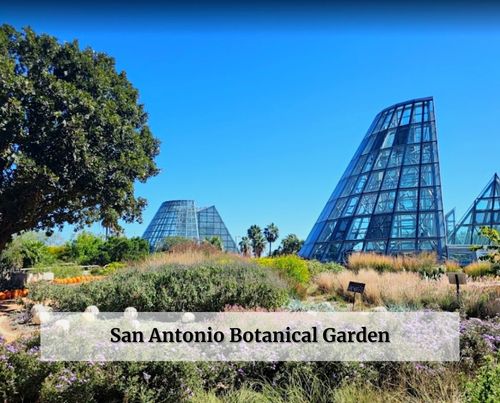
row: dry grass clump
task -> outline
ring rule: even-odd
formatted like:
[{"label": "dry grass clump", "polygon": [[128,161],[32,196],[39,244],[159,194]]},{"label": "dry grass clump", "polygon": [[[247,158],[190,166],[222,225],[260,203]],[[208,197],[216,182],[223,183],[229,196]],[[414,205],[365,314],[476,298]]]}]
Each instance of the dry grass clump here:
[{"label": "dry grass clump", "polygon": [[365,269],[372,269],[378,272],[394,272],[405,271],[416,272],[422,270],[428,270],[437,267],[439,264],[435,253],[430,253],[425,252],[415,255],[411,255],[391,256],[374,253],[355,253],[349,256],[347,264],[348,268],[354,271],[357,271]]},{"label": "dry grass clump", "polygon": [[[417,273],[404,271],[379,273],[371,270],[361,270],[356,273],[346,271],[338,273],[321,273],[314,277],[314,283],[321,292],[336,294],[347,300],[352,300],[352,293],[346,290],[350,281],[362,282],[366,284],[363,300],[369,305],[402,305],[406,306],[440,308],[446,310],[453,310],[457,308],[456,303],[455,288],[450,285],[446,275],[437,280],[425,280]],[[466,314],[478,317],[492,316],[499,312],[496,301],[500,296],[500,288],[496,282],[484,283],[471,282],[461,287],[461,298]]]},{"label": "dry grass clump", "polygon": [[447,260],[444,262],[444,266],[447,272],[458,272],[462,271],[462,269],[458,262],[451,260]]},{"label": "dry grass clump", "polygon": [[357,273],[347,272],[342,272],[334,274],[330,273],[320,273],[314,280],[320,290],[327,292],[333,292],[343,297],[350,298],[352,297],[351,293],[346,290],[350,281],[362,282],[366,284],[365,292],[363,298],[367,303],[376,305],[403,304],[408,304],[419,305],[424,301],[428,302],[441,300],[452,294],[452,290],[449,285],[447,279],[443,278],[436,281],[431,281],[423,280],[417,273],[407,272],[392,273],[394,272],[378,273],[373,270],[361,270]]},{"label": "dry grass clump", "polygon": [[492,266],[490,262],[486,261],[478,261],[470,264],[464,268],[464,272],[469,276],[474,277],[472,278],[484,276],[491,274],[493,274],[492,271]]}]

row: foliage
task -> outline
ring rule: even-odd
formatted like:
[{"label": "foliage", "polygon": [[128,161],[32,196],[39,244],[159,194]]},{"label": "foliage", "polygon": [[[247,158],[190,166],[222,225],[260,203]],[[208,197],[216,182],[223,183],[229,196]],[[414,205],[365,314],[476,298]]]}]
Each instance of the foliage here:
[{"label": "foliage", "polygon": [[206,312],[222,311],[225,305],[239,304],[248,307],[261,306],[265,308],[274,308],[282,305],[288,300],[288,290],[285,283],[278,278],[273,272],[257,266],[243,263],[219,264],[207,262],[203,264],[188,266],[170,265],[154,270],[143,271],[139,269],[121,270],[101,281],[70,287],[38,283],[30,289],[31,298],[35,301],[51,301],[55,308],[64,311],[82,311],[89,305],[97,305],[101,311],[122,311],[129,306],[134,306],[137,310],[146,312],[155,311],[202,311]]},{"label": "foliage", "polygon": [[260,258],[265,246],[265,240],[264,236],[260,227],[256,225],[252,225],[247,231],[247,235],[250,240],[253,252],[255,256]]},{"label": "foliage", "polygon": [[299,239],[295,234],[290,234],[282,239],[280,247],[275,250],[273,254],[276,256],[281,255],[290,255],[298,253],[302,247],[304,241]]},{"label": "foliage", "polygon": [[279,230],[277,226],[273,223],[270,224],[264,228],[264,235],[266,239],[269,244],[269,256],[271,256],[272,244],[273,243],[278,239],[279,235]]},{"label": "foliage", "polygon": [[187,238],[179,236],[168,236],[163,239],[160,245],[157,249],[157,251],[166,252],[173,252],[174,248],[175,248],[179,245],[184,245],[182,244],[191,245],[195,243],[195,241],[194,240]]},{"label": "foliage", "polygon": [[464,272],[469,276],[474,278],[488,275],[492,275],[495,274],[493,267],[493,266],[490,262],[486,261],[477,261],[479,262],[474,262],[468,265],[464,268]]},{"label": "foliage", "polygon": [[67,223],[81,227],[100,220],[106,228],[119,230],[118,219],[130,222],[139,220],[146,200],[134,197],[134,184],[136,180],[142,182],[158,172],[154,159],[160,149],[147,124],[147,115],[139,101],[138,91],[131,85],[124,72],[117,73],[114,58],[88,48],[81,50],[77,41],[61,43],[49,35],[38,35],[28,27],[21,33],[10,26],[2,25],[0,30],[0,166],[4,177],[0,184],[0,251],[15,233],[33,229],[50,231]]},{"label": "foliage", "polygon": [[475,246],[471,249],[475,250],[482,249],[486,249],[488,253],[484,256],[480,257],[480,260],[485,260],[490,262],[493,264],[500,264],[500,232],[496,229],[489,227],[483,226],[480,230],[480,234],[489,241],[489,245],[484,246]]},{"label": "foliage", "polygon": [[40,263],[45,263],[52,260],[46,246],[44,237],[39,234],[33,232],[29,232],[15,237],[2,252],[0,258],[0,265],[6,269],[17,270],[23,268],[33,267]]},{"label": "foliage", "polygon": [[245,236],[244,235],[239,243],[240,252],[245,256],[249,256],[251,252],[251,242],[249,238]]},{"label": "foliage", "polygon": [[500,354],[498,354],[496,359],[491,356],[487,357],[487,360],[484,366],[480,368],[478,375],[471,381],[467,383],[466,392],[466,401],[473,403],[494,403],[500,401]]},{"label": "foliage", "polygon": [[223,243],[220,237],[218,236],[214,236],[210,237],[205,238],[205,240],[203,241],[221,251],[223,250]]},{"label": "foliage", "polygon": [[320,273],[325,272],[333,272],[335,273],[344,270],[343,266],[337,263],[333,262],[329,262],[323,263],[317,260],[307,260],[307,265],[311,276],[314,276]]},{"label": "foliage", "polygon": [[286,256],[270,257],[260,258],[257,262],[259,265],[272,268],[278,270],[280,273],[285,274],[288,279],[303,285],[309,281],[310,277],[307,261],[295,255],[284,255]]},{"label": "foliage", "polygon": [[147,241],[138,237],[128,238],[115,236],[105,240],[101,237],[85,232],[81,232],[74,240],[69,243],[69,255],[71,259],[82,265],[105,265],[112,262],[138,260],[145,257],[149,252],[149,245]]}]

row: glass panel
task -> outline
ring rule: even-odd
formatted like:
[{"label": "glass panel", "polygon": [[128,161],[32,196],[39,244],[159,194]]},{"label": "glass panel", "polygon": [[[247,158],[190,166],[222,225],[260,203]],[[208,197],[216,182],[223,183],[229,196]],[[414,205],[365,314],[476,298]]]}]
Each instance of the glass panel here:
[{"label": "glass panel", "polygon": [[378,191],[381,185],[383,177],[383,171],[378,171],[372,173],[368,182],[365,189],[365,192]]},{"label": "glass panel", "polygon": [[338,224],[334,235],[332,239],[335,241],[342,241],[346,239],[347,230],[348,230],[352,219],[348,218],[340,220]]},{"label": "glass panel", "polygon": [[328,222],[327,222],[323,230],[318,239],[318,242],[325,242],[329,241],[332,234],[335,228],[337,222],[335,221],[330,221]]},{"label": "glass panel", "polygon": [[413,123],[420,123],[422,120],[422,103],[416,103],[413,111],[412,122]]},{"label": "glass panel", "polygon": [[427,143],[422,145],[422,163],[429,163],[433,162],[432,144],[431,143]]},{"label": "glass panel", "polygon": [[398,200],[396,206],[396,211],[417,211],[417,189],[413,190],[403,190],[399,191],[398,196]]},{"label": "glass panel", "polygon": [[394,140],[396,132],[395,128],[390,130],[388,130],[386,135],[384,141],[381,146],[381,149],[392,147]]},{"label": "glass panel", "polygon": [[357,215],[373,214],[372,213],[375,205],[376,199],[376,194],[369,194],[362,196],[361,201],[360,199],[359,206],[357,211]]},{"label": "glass panel", "polygon": [[362,155],[364,155],[370,152],[372,145],[376,137],[375,135],[372,135],[368,140],[362,153]]},{"label": "glass panel", "polygon": [[395,113],[394,113],[389,127],[392,128],[397,127],[402,114],[403,106],[401,106],[397,108]]},{"label": "glass panel", "polygon": [[402,169],[402,174],[400,183],[400,187],[416,187],[418,186],[419,176],[419,168],[417,167],[406,167]]},{"label": "glass panel", "polygon": [[364,239],[367,231],[370,220],[370,218],[368,217],[363,217],[361,218],[357,218],[353,220],[351,229],[349,233],[348,239],[355,240],[360,239]]},{"label": "glass panel", "polygon": [[382,126],[381,130],[383,130],[387,129],[391,120],[394,111],[393,109],[389,111],[388,112],[385,119],[384,124]]},{"label": "glass panel", "polygon": [[323,254],[325,251],[327,244],[316,244],[316,246],[314,248],[311,256],[313,260],[314,259],[321,260],[321,258]]},{"label": "glass panel", "polygon": [[421,125],[412,125],[410,129],[408,139],[408,144],[416,143],[420,143],[421,142],[422,134],[422,130]]},{"label": "glass panel", "polygon": [[365,162],[367,157],[365,156],[361,156],[358,161],[355,168],[352,173],[354,175],[358,174],[360,173]]},{"label": "glass panel", "polygon": [[408,145],[406,148],[406,152],[404,160],[405,160],[405,165],[412,165],[419,164],[420,162],[420,145]]},{"label": "glass panel", "polygon": [[477,202],[476,207],[476,209],[479,210],[488,210],[492,209],[492,203],[493,199],[481,199]]},{"label": "glass panel", "polygon": [[431,165],[423,165],[421,168],[421,186],[433,186],[435,183],[434,179],[435,177],[433,167],[435,166]]},{"label": "glass panel", "polygon": [[391,191],[389,192],[382,192],[380,193],[375,212],[377,213],[381,213],[392,212],[394,207],[394,203],[396,191]]},{"label": "glass panel", "polygon": [[392,227],[391,238],[414,238],[416,233],[416,214],[395,214]]},{"label": "glass panel", "polygon": [[354,189],[352,193],[354,194],[361,193],[363,190],[368,177],[367,175],[361,175],[358,180]]},{"label": "glass panel", "polygon": [[409,124],[409,120],[411,115],[411,111],[412,105],[406,105],[404,110],[403,115],[401,119],[400,126]]},{"label": "glass panel", "polygon": [[341,243],[335,242],[337,243],[330,243],[327,248],[326,252],[321,260],[326,261],[337,260],[338,258]]},{"label": "glass panel", "polygon": [[357,177],[351,177],[347,182],[345,187],[342,193],[342,196],[348,196],[351,194],[355,184],[357,180]]},{"label": "glass panel", "polygon": [[388,167],[393,167],[402,165],[403,158],[404,146],[398,146],[393,148],[391,155],[389,160]]},{"label": "glass panel", "polygon": [[490,222],[490,213],[488,212],[476,212],[475,215],[475,224],[480,225],[489,224]]},{"label": "glass panel", "polygon": [[437,241],[435,240],[419,240],[418,243],[418,250],[423,251],[430,251],[434,250],[434,252],[437,248]]},{"label": "glass panel", "polygon": [[421,213],[419,217],[419,237],[434,237],[438,235],[436,230],[437,226],[437,221],[435,213]]},{"label": "glass panel", "polygon": [[343,210],[346,204],[348,199],[346,198],[342,199],[339,199],[336,203],[335,207],[333,209],[331,214],[329,218],[331,219],[338,218]]},{"label": "glass panel", "polygon": [[390,152],[390,150],[382,150],[379,155],[375,163],[374,168],[375,169],[385,169],[386,166],[389,158]]},{"label": "glass panel", "polygon": [[398,187],[399,175],[399,168],[394,168],[396,169],[388,169],[386,172],[383,182],[382,186],[382,190],[394,189]]},{"label": "glass panel", "polygon": [[391,214],[385,214],[383,215],[376,215],[372,216],[372,217],[366,237],[368,239],[381,239],[388,238],[391,230]]},{"label": "glass panel", "polygon": [[424,124],[423,127],[423,141],[431,141],[435,140],[435,137],[432,125],[428,124]]},{"label": "glass panel", "polygon": [[366,245],[365,250],[368,251],[384,253],[385,251],[386,245],[386,241],[369,241],[371,242],[367,242]]},{"label": "glass panel", "polygon": [[376,157],[376,153],[373,153],[369,155],[366,161],[365,165],[363,169],[363,172],[367,172],[371,170],[373,166]]},{"label": "glass panel", "polygon": [[391,241],[389,244],[389,252],[410,252],[415,250],[415,242],[413,241]]},{"label": "glass panel", "polygon": [[435,201],[434,189],[432,188],[421,188],[420,191],[420,209],[423,210],[427,210],[434,209],[436,208]]},{"label": "glass panel", "polygon": [[349,201],[347,205],[343,215],[345,216],[349,216],[353,214],[356,208],[359,197],[360,196],[353,196]]}]

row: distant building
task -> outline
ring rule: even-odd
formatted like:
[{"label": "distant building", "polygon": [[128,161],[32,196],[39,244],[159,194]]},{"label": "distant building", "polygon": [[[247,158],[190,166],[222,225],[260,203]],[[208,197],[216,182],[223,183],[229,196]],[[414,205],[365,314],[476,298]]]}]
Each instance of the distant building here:
[{"label": "distant building", "polygon": [[143,234],[143,238],[149,241],[151,249],[156,249],[166,237],[178,236],[200,241],[215,236],[221,239],[224,251],[237,252],[237,248],[235,243],[215,206],[211,206],[206,208],[197,208],[193,200],[172,200],[170,201],[165,201],[160,207]]},{"label": "distant building", "polygon": [[306,240],[299,254],[303,257],[325,261],[344,261],[348,254],[358,251],[369,251],[387,254],[412,253],[423,251],[435,251],[441,258],[445,253],[445,239],[446,235],[441,192],[440,171],[433,101],[431,97],[400,103],[384,109],[376,117]]},{"label": "distant building", "polygon": [[490,241],[486,238],[481,236],[480,229],[485,226],[500,230],[500,177],[495,173],[484,189],[474,201],[468,210],[458,223],[448,235],[447,245],[448,253],[448,257],[457,261],[463,264],[469,263],[485,252],[480,250],[476,251],[471,250],[471,245],[487,245]]}]

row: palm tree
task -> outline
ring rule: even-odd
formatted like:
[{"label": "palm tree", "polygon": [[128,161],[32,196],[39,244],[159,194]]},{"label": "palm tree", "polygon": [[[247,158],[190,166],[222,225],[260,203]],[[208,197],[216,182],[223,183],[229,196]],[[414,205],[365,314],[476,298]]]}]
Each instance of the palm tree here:
[{"label": "palm tree", "polygon": [[256,257],[260,258],[262,253],[265,248],[266,244],[266,240],[264,236],[260,232],[252,242],[252,248]]},{"label": "palm tree", "polygon": [[262,233],[262,232],[261,228],[257,225],[253,225],[247,230],[248,238],[250,239],[252,246],[253,252],[256,257],[260,257],[264,248],[265,248],[265,239]]},{"label": "palm tree", "polygon": [[239,244],[240,251],[242,252],[244,256],[248,256],[250,254],[251,250],[251,243],[249,238],[245,236],[244,235],[239,243]]},{"label": "palm tree", "polygon": [[269,244],[269,256],[271,256],[272,244],[274,242],[279,238],[279,230],[277,226],[273,223],[270,223],[264,230],[264,235]]}]

